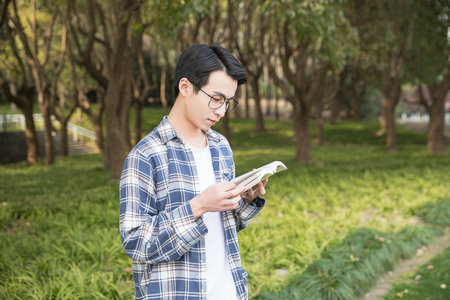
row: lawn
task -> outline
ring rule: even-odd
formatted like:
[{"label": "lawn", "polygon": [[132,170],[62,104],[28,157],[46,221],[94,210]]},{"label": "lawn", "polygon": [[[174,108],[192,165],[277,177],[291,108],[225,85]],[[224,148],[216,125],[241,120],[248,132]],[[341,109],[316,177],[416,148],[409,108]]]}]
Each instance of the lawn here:
[{"label": "lawn", "polygon": [[[253,120],[232,120],[233,137],[232,141],[238,175],[253,168],[275,160],[282,160],[290,169],[272,178],[267,187],[266,206],[249,227],[239,234],[243,264],[249,275],[250,297],[257,299],[355,299],[368,289],[377,277],[391,268],[398,259],[412,255],[418,247],[431,241],[442,232],[443,224],[428,224],[441,212],[433,205],[450,199],[450,159],[446,156],[433,156],[426,153],[426,136],[400,127],[398,131],[399,149],[397,153],[388,153],[383,140],[373,137],[378,128],[376,123],[341,122],[335,125],[326,124],[326,146],[312,148],[312,163],[306,166],[293,160],[295,152],[291,122],[266,121],[267,133],[255,133]],[[0,233],[2,242],[0,248],[0,299],[131,299],[133,294],[131,262],[121,249],[118,227],[118,182],[110,179],[109,173],[103,169],[101,153],[57,159],[54,166],[19,164],[0,166]],[[150,130],[165,112],[155,109],[145,109],[143,127]]]},{"label": "lawn", "polygon": [[450,297],[450,248],[446,248],[438,255],[430,261],[422,266],[420,268],[417,272],[411,274],[406,278],[402,278],[403,282],[396,284],[392,290],[386,295],[385,299],[388,300],[411,299],[432,300],[448,300]]}]

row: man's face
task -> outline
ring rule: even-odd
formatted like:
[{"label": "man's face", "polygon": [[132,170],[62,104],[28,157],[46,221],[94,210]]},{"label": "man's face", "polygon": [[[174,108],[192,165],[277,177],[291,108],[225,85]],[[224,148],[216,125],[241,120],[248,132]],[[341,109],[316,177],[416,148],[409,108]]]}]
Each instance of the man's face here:
[{"label": "man's face", "polygon": [[[186,104],[187,117],[194,126],[204,131],[208,130],[212,126],[220,120],[224,115],[226,111],[226,104],[224,104],[220,107],[214,110],[208,107],[210,97],[204,93],[206,93],[212,96],[217,95],[221,95],[230,98],[235,95],[237,88],[237,81],[228,75],[223,71],[215,71],[210,74],[208,84],[200,88],[205,92],[200,91],[196,94],[192,91],[192,98],[187,101]],[[191,89],[194,89],[193,84]]]}]

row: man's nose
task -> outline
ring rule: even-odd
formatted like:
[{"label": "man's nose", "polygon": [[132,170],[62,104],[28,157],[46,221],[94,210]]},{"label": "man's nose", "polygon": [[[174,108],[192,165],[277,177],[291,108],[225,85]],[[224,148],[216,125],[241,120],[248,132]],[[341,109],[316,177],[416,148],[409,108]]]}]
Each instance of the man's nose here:
[{"label": "man's nose", "polygon": [[220,106],[220,107],[215,110],[215,114],[219,116],[221,117],[219,118],[222,118],[226,112],[227,105],[225,102],[224,104]]}]

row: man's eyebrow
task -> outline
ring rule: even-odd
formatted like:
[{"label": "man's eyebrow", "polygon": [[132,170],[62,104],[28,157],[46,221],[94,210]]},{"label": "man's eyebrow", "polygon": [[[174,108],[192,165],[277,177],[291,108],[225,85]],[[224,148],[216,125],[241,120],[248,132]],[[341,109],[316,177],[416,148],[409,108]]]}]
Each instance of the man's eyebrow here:
[{"label": "man's eyebrow", "polygon": [[231,99],[235,99],[236,97],[236,95],[231,96],[233,97],[227,98],[222,92],[218,91],[214,91],[215,95],[217,95],[221,96],[226,99],[228,100]]}]

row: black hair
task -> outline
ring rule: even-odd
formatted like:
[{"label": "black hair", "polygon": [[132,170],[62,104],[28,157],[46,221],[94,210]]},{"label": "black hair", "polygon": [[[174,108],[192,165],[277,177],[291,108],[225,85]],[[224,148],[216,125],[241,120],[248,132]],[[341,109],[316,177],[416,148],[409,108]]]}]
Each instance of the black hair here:
[{"label": "black hair", "polygon": [[179,92],[179,83],[182,78],[187,78],[194,86],[195,93],[198,93],[199,89],[208,83],[210,73],[217,70],[223,70],[240,85],[246,82],[246,74],[242,66],[236,58],[226,49],[218,45],[212,45],[208,46],[203,44],[197,44],[187,48],[180,56],[175,71],[175,82],[174,86],[175,90],[175,96],[178,96]]}]

